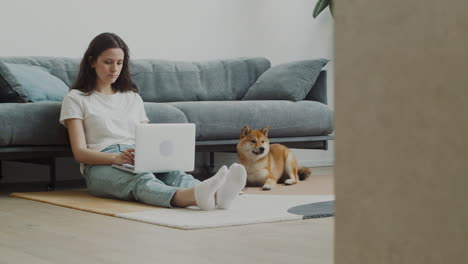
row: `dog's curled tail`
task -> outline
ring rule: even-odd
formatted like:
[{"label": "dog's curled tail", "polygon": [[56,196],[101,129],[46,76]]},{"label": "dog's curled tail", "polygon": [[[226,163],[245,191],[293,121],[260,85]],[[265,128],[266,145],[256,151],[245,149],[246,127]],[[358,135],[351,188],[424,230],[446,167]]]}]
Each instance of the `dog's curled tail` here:
[{"label": "dog's curled tail", "polygon": [[311,169],[309,168],[302,167],[298,169],[299,180],[303,181],[304,180],[310,176],[311,174]]}]

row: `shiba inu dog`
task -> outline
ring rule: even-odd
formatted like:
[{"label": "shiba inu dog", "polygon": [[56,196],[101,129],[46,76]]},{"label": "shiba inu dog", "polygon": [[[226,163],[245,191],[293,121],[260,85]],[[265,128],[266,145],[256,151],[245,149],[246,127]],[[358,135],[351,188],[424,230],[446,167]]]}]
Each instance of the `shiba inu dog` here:
[{"label": "shiba inu dog", "polygon": [[270,190],[279,182],[283,182],[287,185],[297,184],[299,180],[303,180],[309,176],[311,172],[309,168],[299,168],[295,154],[285,146],[280,144],[269,144],[268,134],[269,128],[267,125],[260,130],[251,130],[248,126],[244,126],[240,135],[240,141],[237,146],[237,153],[239,162],[246,168],[247,174],[247,186],[262,186],[262,190]]}]

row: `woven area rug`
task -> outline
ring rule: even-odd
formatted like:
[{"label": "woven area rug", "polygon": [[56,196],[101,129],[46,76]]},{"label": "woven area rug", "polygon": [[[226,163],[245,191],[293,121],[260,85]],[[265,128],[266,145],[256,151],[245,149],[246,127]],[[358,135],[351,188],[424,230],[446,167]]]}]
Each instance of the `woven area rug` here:
[{"label": "woven area rug", "polygon": [[195,207],[170,209],[151,206],[135,202],[124,201],[94,197],[84,189],[47,192],[36,192],[12,193],[11,196],[52,204],[75,209],[127,219],[153,224],[182,229],[198,229],[261,223],[274,222],[333,216],[333,205],[334,195],[308,194],[306,193],[318,193],[312,188],[305,188],[310,183],[306,181],[295,186],[303,185],[295,190],[294,186],[281,186],[270,192],[263,192],[256,188],[248,188],[234,200],[232,207],[228,210],[202,211]]}]

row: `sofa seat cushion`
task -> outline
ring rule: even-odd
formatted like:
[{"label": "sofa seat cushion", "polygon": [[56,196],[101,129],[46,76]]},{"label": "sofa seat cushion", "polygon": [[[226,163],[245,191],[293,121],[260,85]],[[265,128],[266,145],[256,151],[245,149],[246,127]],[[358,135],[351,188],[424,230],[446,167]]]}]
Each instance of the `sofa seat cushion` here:
[{"label": "sofa seat cushion", "polygon": [[68,141],[66,132],[62,125],[58,123],[61,106],[61,102],[51,102],[17,103],[4,103],[0,104],[0,125],[1,129],[0,138],[0,146],[19,145],[58,145],[67,144]]},{"label": "sofa seat cushion", "polygon": [[244,125],[248,125],[253,129],[258,129],[266,125],[270,126],[269,137],[287,137],[318,136],[327,135],[333,132],[333,112],[327,105],[313,101],[302,101],[296,102],[275,100],[277,101],[214,101],[192,102],[175,102],[170,104],[184,112],[189,122],[197,124],[197,140],[207,140],[238,139],[241,131]]},{"label": "sofa seat cushion", "polygon": [[[63,145],[69,142],[66,130],[59,122],[61,102],[37,102],[33,103],[0,103],[0,146],[41,145]],[[172,106],[162,103],[145,103],[145,110],[151,123],[186,123],[187,119],[182,111]]]},{"label": "sofa seat cushion", "polygon": [[187,119],[184,113],[180,110],[175,107],[170,105],[166,103],[161,103],[145,102],[144,105],[146,114],[151,123],[188,123]]}]

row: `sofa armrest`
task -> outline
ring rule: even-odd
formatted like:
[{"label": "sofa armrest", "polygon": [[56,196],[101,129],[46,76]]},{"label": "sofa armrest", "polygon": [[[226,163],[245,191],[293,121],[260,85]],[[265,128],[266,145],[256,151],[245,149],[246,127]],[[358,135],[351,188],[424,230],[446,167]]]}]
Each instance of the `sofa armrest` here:
[{"label": "sofa armrest", "polygon": [[326,104],[327,104],[327,72],[326,70],[322,70],[319,75],[311,90],[304,99],[305,100],[310,100],[320,102]]}]

